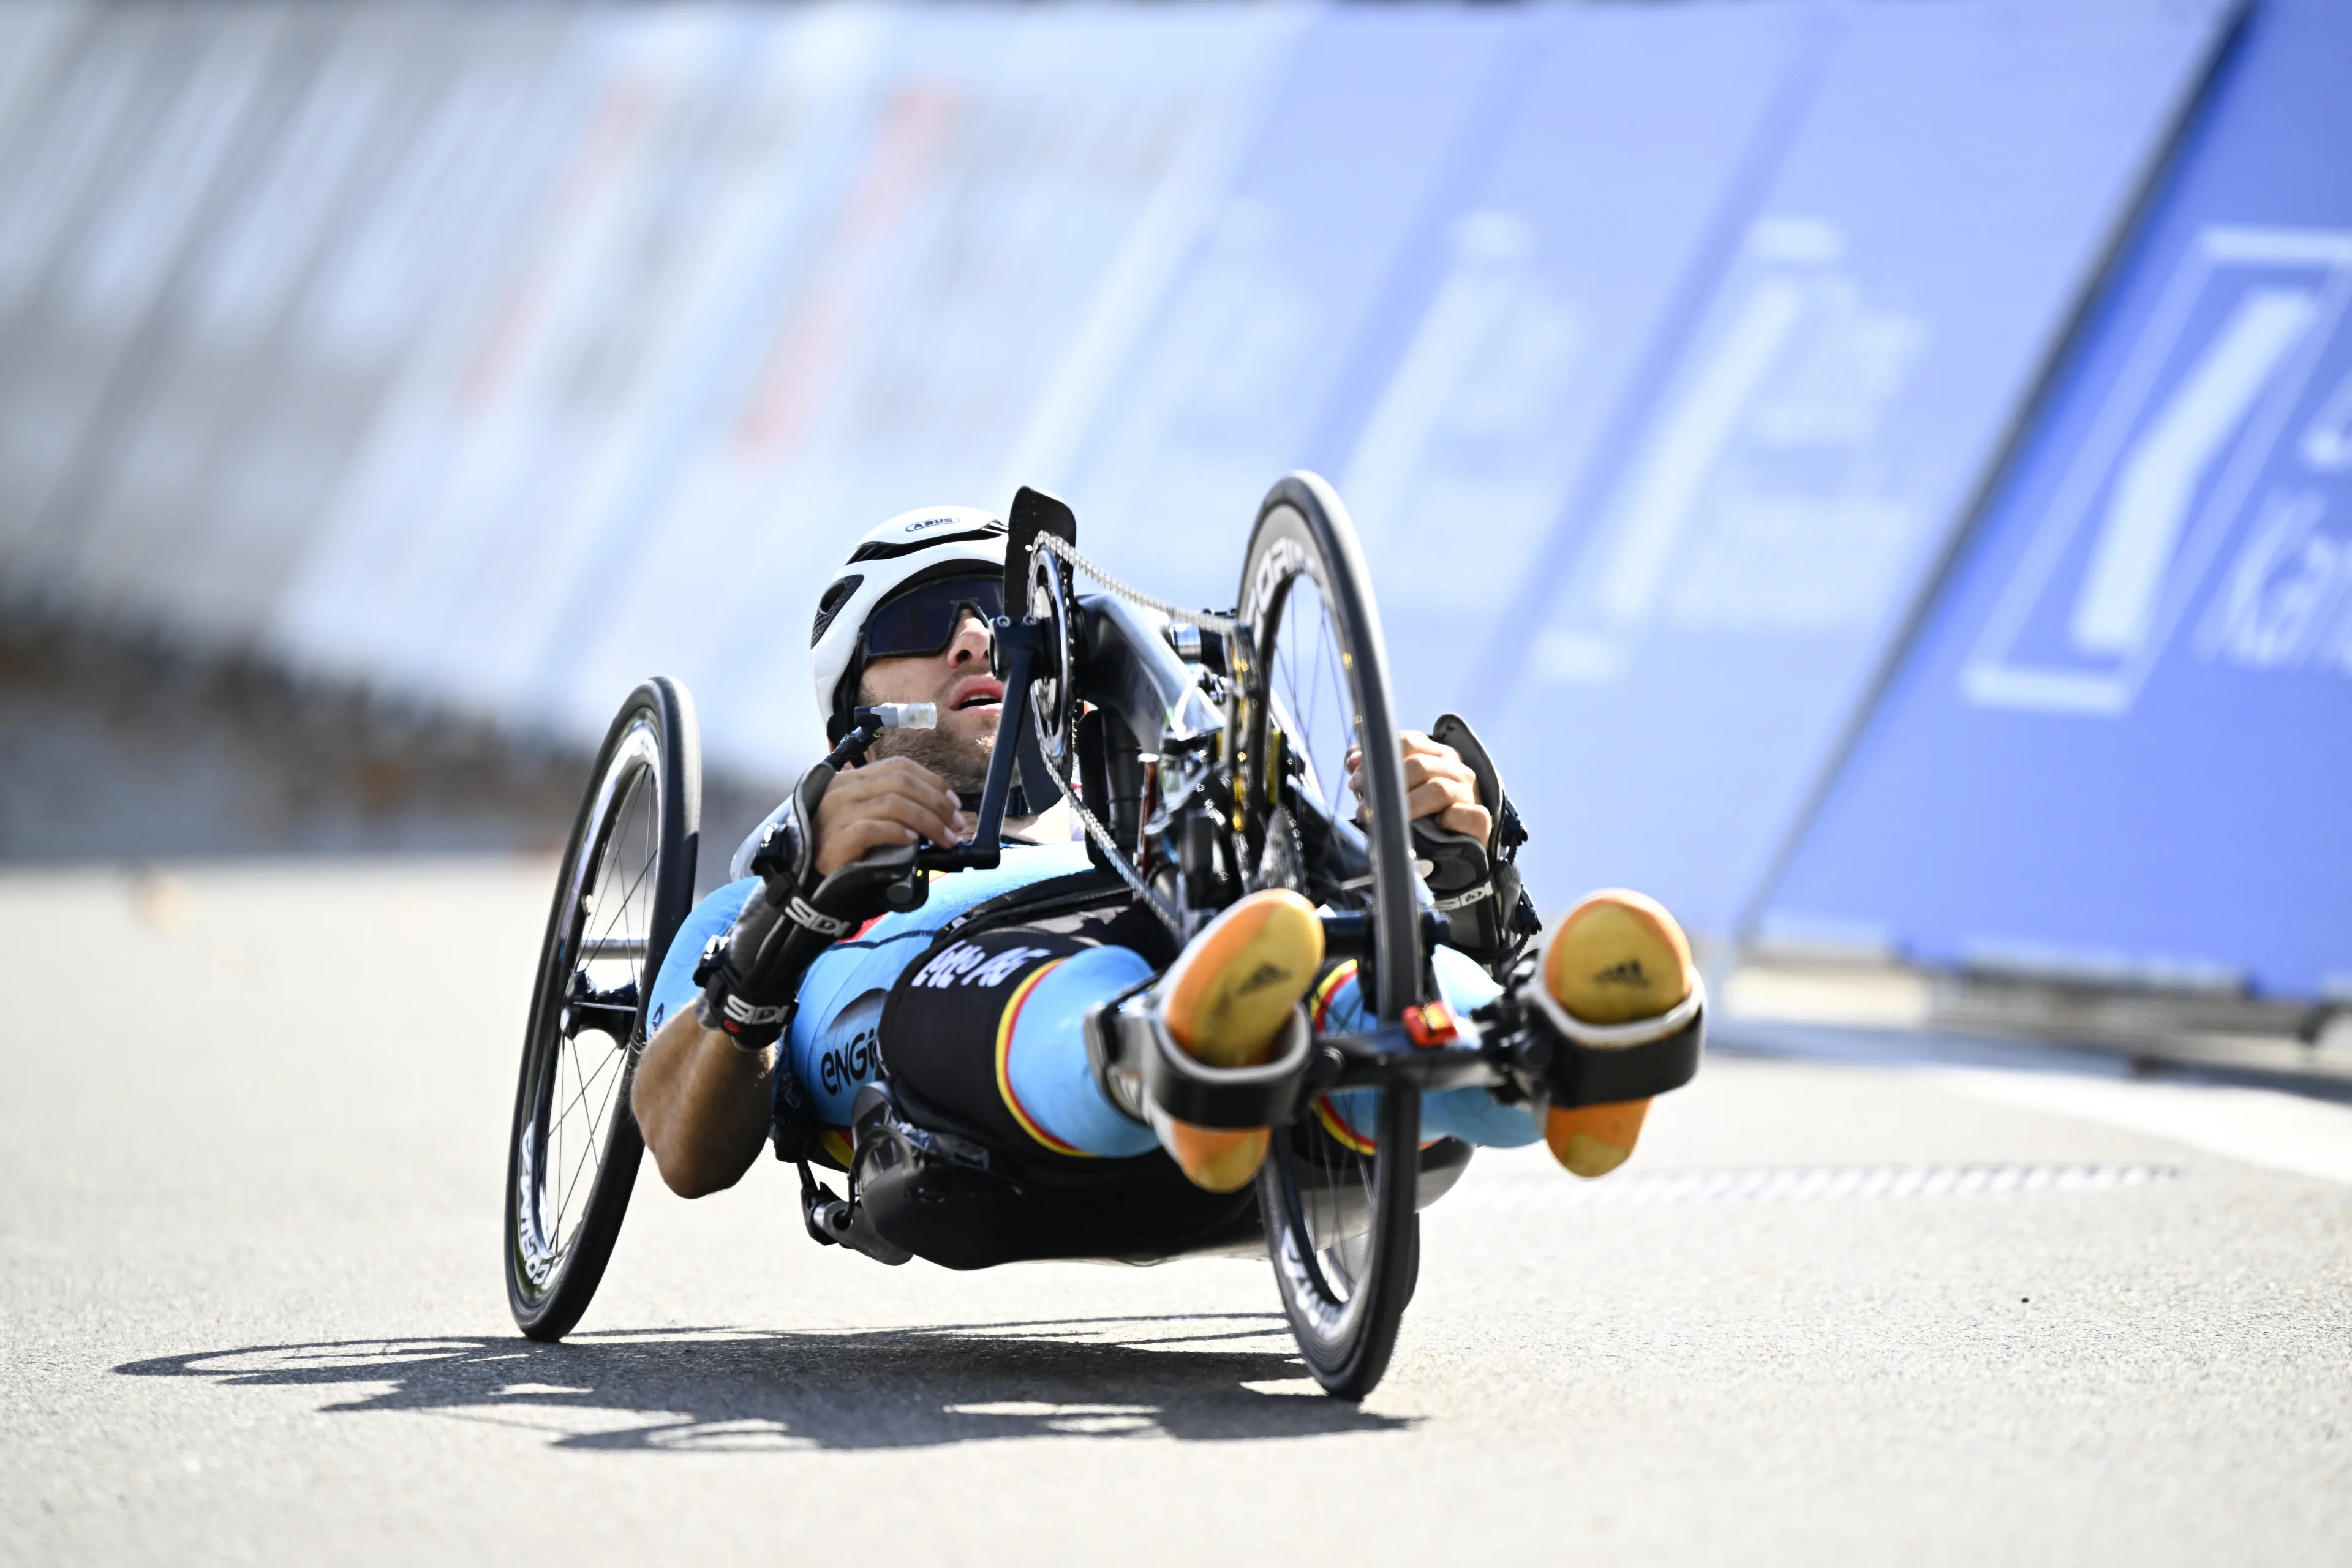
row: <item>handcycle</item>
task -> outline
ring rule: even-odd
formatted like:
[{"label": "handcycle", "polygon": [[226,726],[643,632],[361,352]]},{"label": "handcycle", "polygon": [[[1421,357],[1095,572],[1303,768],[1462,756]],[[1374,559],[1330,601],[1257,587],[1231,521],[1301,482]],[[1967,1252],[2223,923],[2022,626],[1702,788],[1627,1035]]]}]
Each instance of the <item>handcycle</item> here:
[{"label": "handcycle", "polygon": [[[828,1153],[780,1104],[775,1150],[800,1167],[803,1218],[812,1237],[895,1264],[917,1255],[955,1268],[1052,1257],[1139,1262],[1264,1248],[1305,1365],[1332,1394],[1360,1399],[1382,1376],[1418,1276],[1420,1212],[1459,1180],[1470,1147],[1421,1137],[1421,1095],[1475,1084],[1506,1100],[1576,1107],[1645,1098],[1686,1083],[1703,1054],[1706,1009],[1696,993],[1661,1038],[1565,1029],[1517,985],[1464,1019],[1436,1001],[1430,954],[1450,930],[1417,861],[1377,613],[1359,547],[1339,500],[1318,476],[1294,472],[1267,493],[1250,536],[1233,612],[1188,611],[1134,590],[1078,552],[1076,517],[1057,499],[1024,488],[1010,509],[1003,601],[992,656],[1005,693],[972,838],[956,847],[877,850],[845,871],[877,910],[918,908],[934,873],[996,865],[1015,783],[1032,803],[1064,798],[1085,830],[1092,871],[1048,892],[1064,906],[1121,900],[1147,907],[1180,942],[1246,891],[1289,886],[1318,907],[1329,955],[1358,962],[1374,1024],[1352,1034],[1318,1032],[1301,1009],[1263,1066],[1215,1069],[1178,1050],[1134,991],[1094,1010],[1086,1022],[1093,1068],[1114,1100],[1149,1095],[1170,1115],[1202,1127],[1274,1127],[1271,1149],[1254,1186],[1223,1199],[1163,1181],[1155,1193],[1039,1170],[876,1081],[856,1099],[846,1157]],[[530,1338],[559,1340],[583,1313],[611,1258],[644,1152],[628,1100],[654,976],[692,900],[699,830],[699,744],[691,700],[677,682],[656,677],[632,691],[607,731],[562,863],[528,1019],[506,1181],[506,1279],[516,1322]],[[1332,1094],[1378,1091],[1374,1137],[1343,1137],[1328,1112]],[[861,709],[836,766],[904,715]],[[811,1161],[847,1173],[845,1197],[817,1182]]]}]

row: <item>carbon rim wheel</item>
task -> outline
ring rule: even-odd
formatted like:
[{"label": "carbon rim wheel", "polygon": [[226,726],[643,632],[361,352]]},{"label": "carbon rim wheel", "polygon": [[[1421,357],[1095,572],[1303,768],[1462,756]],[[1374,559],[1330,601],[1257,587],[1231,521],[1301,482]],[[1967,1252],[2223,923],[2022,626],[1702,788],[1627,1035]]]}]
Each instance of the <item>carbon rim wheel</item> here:
[{"label": "carbon rim wheel", "polygon": [[537,970],[511,1128],[506,1195],[506,1279],[515,1321],[532,1339],[557,1340],[575,1325],[597,1289],[626,1210],[644,1146],[627,1100],[636,1058],[644,1045],[646,998],[669,942],[691,905],[699,816],[698,742],[690,700],[674,682],[656,678],[633,691],[608,731],[562,861]]},{"label": "carbon rim wheel", "polygon": [[[1255,670],[1236,671],[1243,698],[1238,728],[1249,844],[1260,883],[1295,880],[1317,901],[1360,909],[1370,915],[1375,943],[1364,974],[1379,1016],[1391,1018],[1422,997],[1423,966],[1403,782],[1375,605],[1353,533],[1337,497],[1319,478],[1296,473],[1280,481],[1264,502],[1244,563],[1241,617],[1253,627]],[[1297,1128],[1278,1131],[1259,1179],[1259,1201],[1284,1306],[1309,1370],[1331,1394],[1360,1399],[1383,1374],[1417,1271],[1416,1164],[1419,1095],[1402,1090],[1318,1100]],[[1357,746],[1363,752],[1367,820],[1359,827],[1347,782],[1347,752]]]}]

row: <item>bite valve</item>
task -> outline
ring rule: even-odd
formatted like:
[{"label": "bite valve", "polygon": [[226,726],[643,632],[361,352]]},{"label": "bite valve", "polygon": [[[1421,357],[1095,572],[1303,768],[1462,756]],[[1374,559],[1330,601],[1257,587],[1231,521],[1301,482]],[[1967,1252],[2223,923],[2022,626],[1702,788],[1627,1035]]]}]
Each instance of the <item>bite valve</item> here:
[{"label": "bite valve", "polygon": [[937,706],[933,703],[886,703],[853,709],[851,727],[824,761],[824,764],[836,770],[862,763],[869,748],[886,729],[935,729],[937,721]]}]

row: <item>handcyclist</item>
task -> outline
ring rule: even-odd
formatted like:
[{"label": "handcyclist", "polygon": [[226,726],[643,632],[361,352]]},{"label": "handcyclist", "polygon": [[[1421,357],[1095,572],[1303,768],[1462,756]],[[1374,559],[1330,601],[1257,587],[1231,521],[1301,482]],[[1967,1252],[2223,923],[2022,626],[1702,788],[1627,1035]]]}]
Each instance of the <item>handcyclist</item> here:
[{"label": "handcyclist", "polygon": [[[1238,1192],[1266,1154],[1269,1131],[1192,1128],[1094,1071],[1083,1037],[1085,1012],[1157,975],[1150,998],[1171,1038],[1197,1059],[1225,1068],[1265,1060],[1291,1012],[1304,1000],[1317,1026],[1339,1031],[1370,1026],[1354,963],[1325,964],[1323,927],[1306,898],[1278,888],[1244,896],[1180,950],[1151,913],[1130,904],[1022,921],[1017,894],[1089,869],[1061,806],[1009,816],[1001,865],[934,877],[923,906],[851,928],[803,965],[772,961],[800,892],[877,848],[925,842],[950,848],[968,832],[996,733],[1003,688],[990,671],[991,622],[1000,613],[1006,525],[977,509],[940,508],[898,516],[866,535],[820,599],[811,640],[816,697],[837,742],[861,705],[934,703],[937,728],[884,731],[864,763],[796,793],[766,826],[761,878],[745,876],[752,842],[736,856],[737,879],[701,900],[675,937],[655,983],[631,1105],[666,1184],[688,1198],[730,1187],[754,1162],[781,1115],[811,1129],[815,1145],[846,1166],[851,1104],[863,1085],[885,1075],[904,1106],[932,1109],[1024,1160],[1052,1164],[1131,1161],[1141,1179],[1164,1153],[1197,1189]],[[1415,732],[1402,736],[1408,810],[1458,869],[1500,885],[1469,889],[1484,921],[1432,960],[1444,999],[1465,1014],[1501,992],[1492,973],[1524,941],[1507,928],[1519,891],[1501,852],[1507,812],[1493,765],[1457,720],[1453,746]],[[1696,1004],[1691,951],[1672,916],[1643,895],[1611,889],[1586,898],[1552,930],[1536,968],[1537,1005],[1590,1026],[1679,1023]],[[1570,1172],[1595,1177],[1619,1166],[1635,1146],[1648,1101],[1534,1111],[1470,1087],[1424,1096],[1423,1135],[1511,1147],[1542,1140]],[[1323,1096],[1313,1107],[1324,1132],[1351,1149],[1373,1148],[1374,1092]],[[995,900],[1015,915],[943,936],[943,927]]]}]

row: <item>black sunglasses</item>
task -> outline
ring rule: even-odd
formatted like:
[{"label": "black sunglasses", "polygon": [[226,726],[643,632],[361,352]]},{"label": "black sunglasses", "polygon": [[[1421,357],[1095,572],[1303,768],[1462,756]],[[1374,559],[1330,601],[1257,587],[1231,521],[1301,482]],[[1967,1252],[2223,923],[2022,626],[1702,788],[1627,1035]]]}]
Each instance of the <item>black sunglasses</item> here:
[{"label": "black sunglasses", "polygon": [[990,626],[1002,614],[1002,580],[986,576],[936,580],[911,587],[884,600],[868,617],[862,636],[866,658],[932,657],[945,650],[954,639],[965,611],[972,612]]}]

